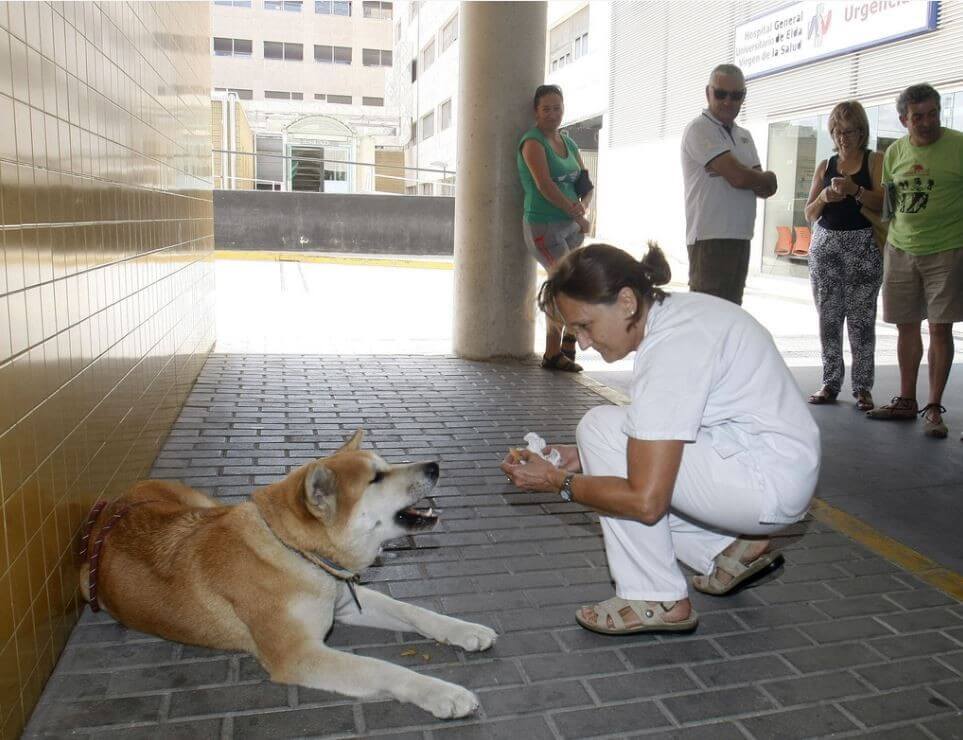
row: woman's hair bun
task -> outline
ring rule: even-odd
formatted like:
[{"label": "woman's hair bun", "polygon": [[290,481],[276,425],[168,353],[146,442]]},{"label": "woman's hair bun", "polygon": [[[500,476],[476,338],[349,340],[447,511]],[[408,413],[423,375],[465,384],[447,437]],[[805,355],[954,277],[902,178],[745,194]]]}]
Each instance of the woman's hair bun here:
[{"label": "woman's hair bun", "polygon": [[648,280],[652,286],[661,286],[669,283],[671,279],[671,269],[663,252],[656,241],[648,240],[648,250],[640,262],[642,268]]}]

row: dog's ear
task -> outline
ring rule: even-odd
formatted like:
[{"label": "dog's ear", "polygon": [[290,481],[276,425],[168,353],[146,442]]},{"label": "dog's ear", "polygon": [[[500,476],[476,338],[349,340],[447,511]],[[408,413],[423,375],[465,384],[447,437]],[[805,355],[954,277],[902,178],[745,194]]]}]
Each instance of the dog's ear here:
[{"label": "dog's ear", "polygon": [[328,515],[333,513],[336,507],[337,500],[336,491],[337,493],[336,477],[334,473],[324,465],[319,463],[313,466],[308,472],[305,479],[305,499],[310,509],[318,511],[323,515]]},{"label": "dog's ear", "polygon": [[364,435],[364,430],[359,428],[354,433],[351,438],[344,443],[341,448],[338,449],[335,454],[341,453],[342,452],[355,451],[359,449]]}]

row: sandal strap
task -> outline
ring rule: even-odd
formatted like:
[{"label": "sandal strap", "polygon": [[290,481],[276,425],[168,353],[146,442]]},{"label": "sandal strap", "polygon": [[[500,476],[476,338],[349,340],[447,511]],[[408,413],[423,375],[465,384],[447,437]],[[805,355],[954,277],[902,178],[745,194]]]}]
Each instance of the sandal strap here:
[{"label": "sandal strap", "polygon": [[[754,543],[754,541],[743,538],[738,538],[735,543],[734,552],[728,556],[721,553],[714,558],[714,562],[717,570],[721,570],[729,575],[733,578],[737,577],[747,570],[747,565],[741,562]],[[722,586],[716,577],[716,571],[713,571],[712,575],[707,578]]]},{"label": "sandal strap", "polygon": [[679,603],[677,602],[650,602],[642,600],[628,600],[615,596],[591,607],[595,613],[597,624],[606,626],[606,618],[611,618],[613,626],[620,631],[626,628],[625,622],[620,612],[626,608],[631,610],[641,625],[646,626],[653,626],[667,624],[664,618],[667,613]]},{"label": "sandal strap", "polygon": [[891,399],[890,404],[884,406],[883,408],[889,408],[895,410],[910,410],[917,406],[917,401],[914,399],[900,396],[896,396]]},{"label": "sandal strap", "polygon": [[592,608],[596,616],[596,624],[603,626],[607,625],[607,618],[611,619],[614,627],[619,630],[624,630],[626,625],[619,611],[627,605],[631,606],[630,602],[624,600],[617,596],[601,602],[590,608]]},{"label": "sandal strap", "polygon": [[[720,555],[715,558],[716,570],[721,570],[734,578],[737,577],[747,570],[747,566],[738,559],[732,558],[724,555]],[[715,579],[715,570],[712,576]]]}]

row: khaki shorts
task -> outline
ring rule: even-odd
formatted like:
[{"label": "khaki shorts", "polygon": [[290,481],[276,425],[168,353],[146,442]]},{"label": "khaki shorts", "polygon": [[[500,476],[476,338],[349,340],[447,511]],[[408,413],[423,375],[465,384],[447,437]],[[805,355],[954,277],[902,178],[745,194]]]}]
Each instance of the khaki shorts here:
[{"label": "khaki shorts", "polygon": [[883,304],[883,321],[894,324],[914,323],[926,320],[935,324],[949,324],[963,320],[963,247],[933,254],[916,256],[897,249],[887,242],[884,253]]}]

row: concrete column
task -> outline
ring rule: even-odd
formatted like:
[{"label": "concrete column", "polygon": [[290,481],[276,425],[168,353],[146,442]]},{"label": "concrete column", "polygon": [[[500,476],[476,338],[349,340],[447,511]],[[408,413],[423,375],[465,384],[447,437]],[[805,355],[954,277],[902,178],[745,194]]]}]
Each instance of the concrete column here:
[{"label": "concrete column", "polygon": [[535,320],[535,261],[525,248],[522,234],[523,194],[517,172],[515,155],[520,137],[532,124],[532,96],[536,87],[544,81],[547,2],[472,2],[461,2],[459,13],[459,62],[457,164],[454,238],[455,273],[454,290],[454,353],[461,357],[483,360],[498,357],[527,357],[533,352]]}]

